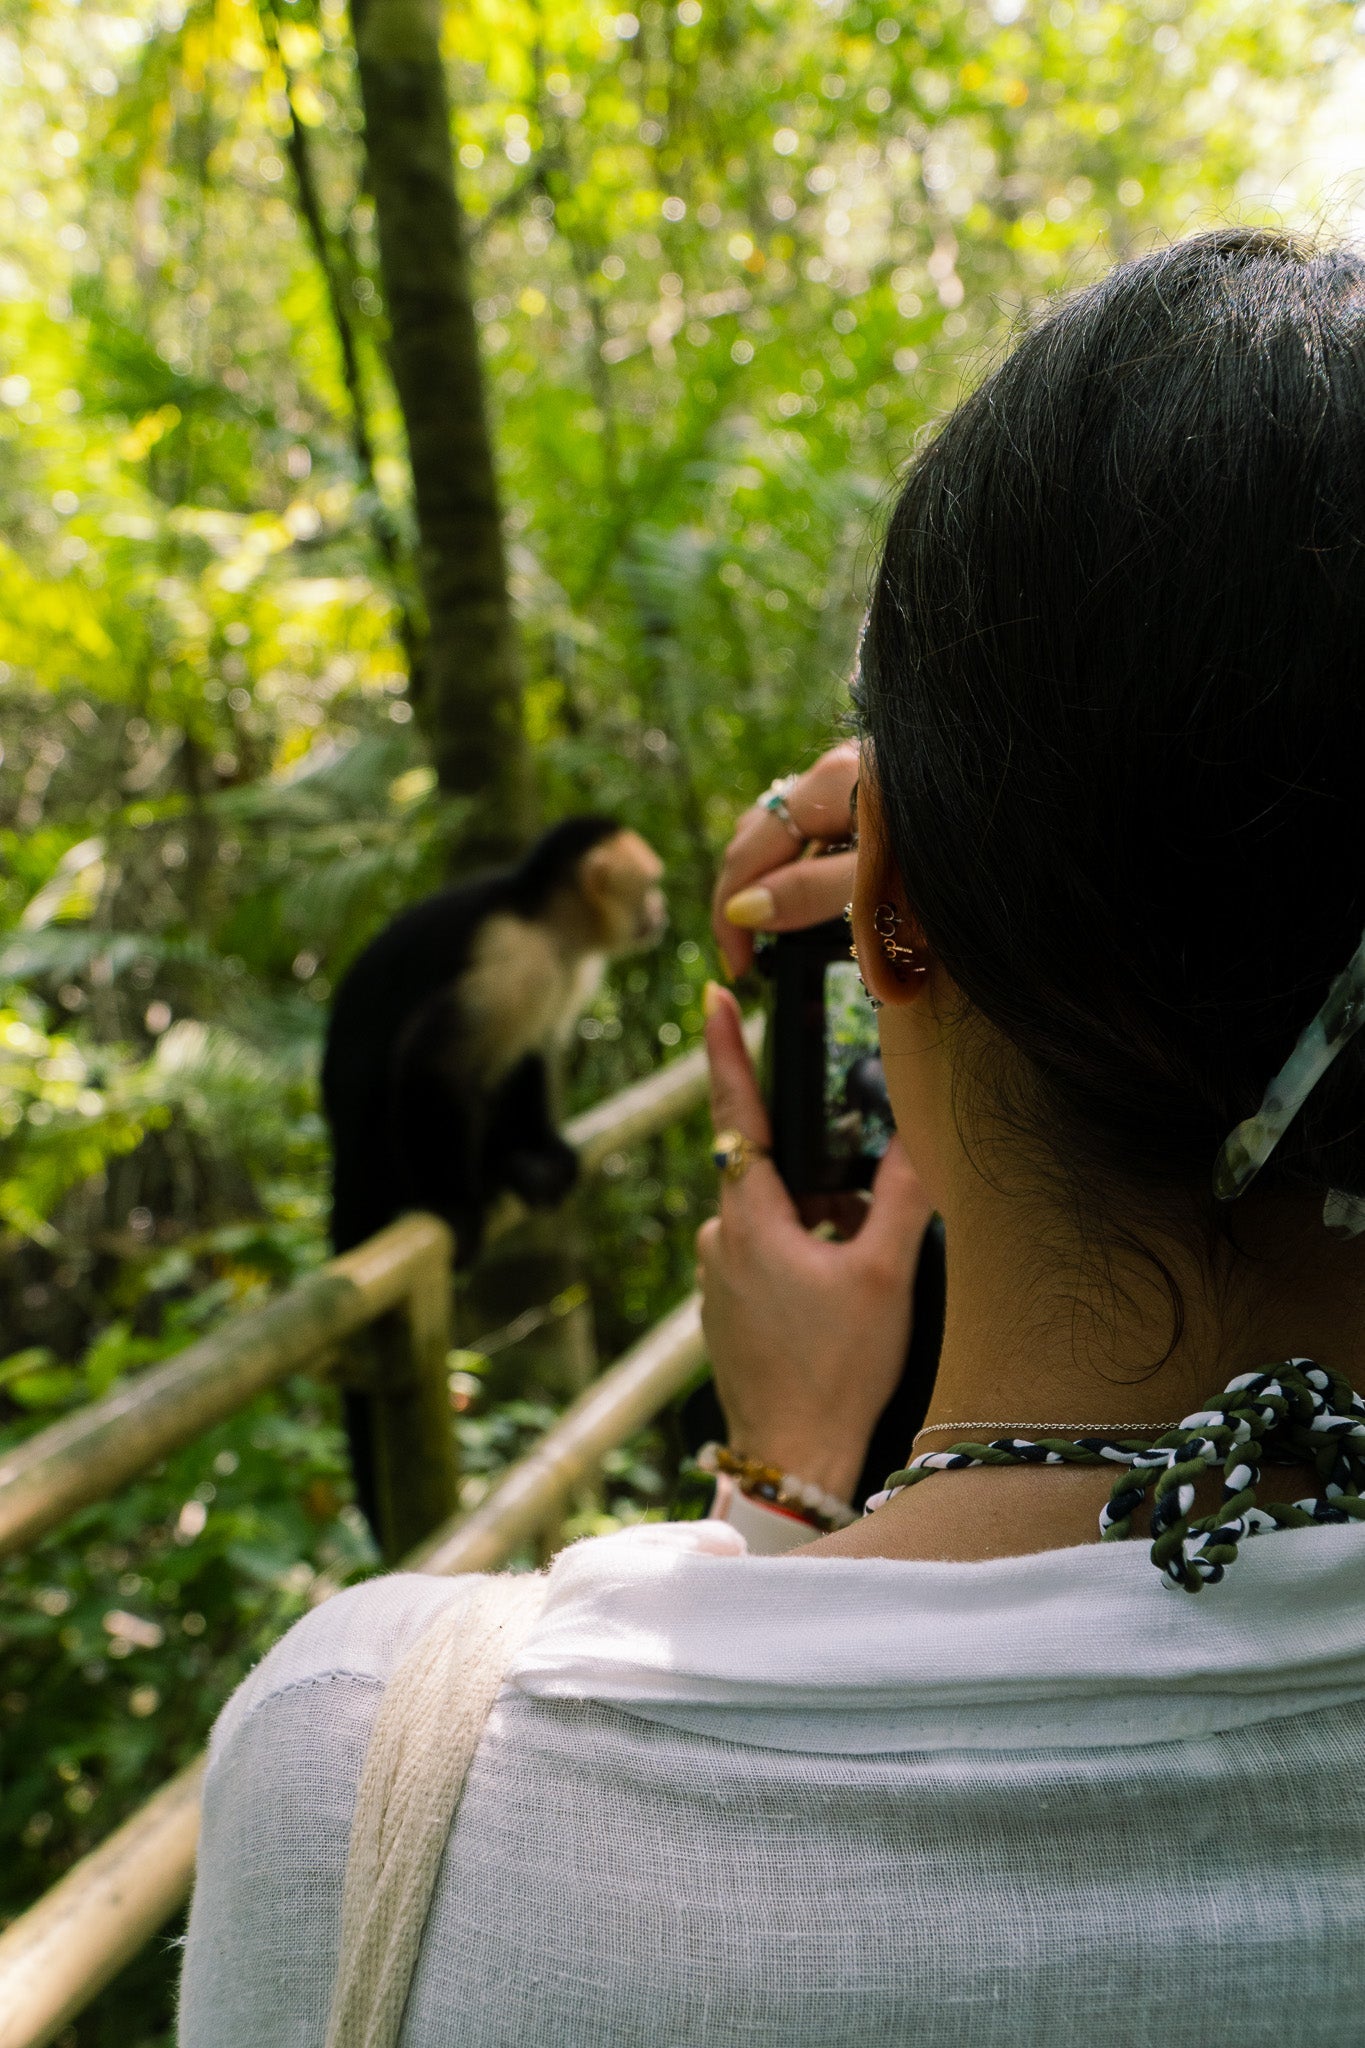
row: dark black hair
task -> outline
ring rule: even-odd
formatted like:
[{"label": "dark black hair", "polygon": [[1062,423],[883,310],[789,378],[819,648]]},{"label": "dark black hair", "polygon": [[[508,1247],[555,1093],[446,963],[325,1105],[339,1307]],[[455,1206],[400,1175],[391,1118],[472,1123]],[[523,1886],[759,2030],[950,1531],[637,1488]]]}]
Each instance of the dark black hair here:
[{"label": "dark black hair", "polygon": [[[1365,258],[1264,231],[1204,234],[1122,266],[1046,315],[949,419],[914,463],[892,519],[863,647],[859,699],[890,841],[912,912],[966,999],[1023,1057],[1028,1121],[1065,1173],[1205,1197],[1223,1137],[1250,1112],[1360,940],[1365,904]],[[1365,1033],[1345,1051],[1279,1147],[1262,1179],[1365,1192]]]}]

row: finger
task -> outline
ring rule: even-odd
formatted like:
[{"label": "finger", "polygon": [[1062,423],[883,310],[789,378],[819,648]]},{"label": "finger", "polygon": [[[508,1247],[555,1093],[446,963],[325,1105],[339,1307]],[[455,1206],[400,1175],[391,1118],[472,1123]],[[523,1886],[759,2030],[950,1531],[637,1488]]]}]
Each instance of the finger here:
[{"label": "finger", "polygon": [[851,791],[857,776],[859,754],[856,743],[849,742],[829,752],[811,768],[796,778],[785,800],[791,823],[757,803],[740,818],[725,854],[720,881],[733,889],[791,858],[799,843],[815,838],[835,843],[852,835]]},{"label": "finger", "polygon": [[904,1265],[909,1274],[914,1271],[925,1230],[933,1213],[933,1205],[899,1138],[893,1138],[878,1168],[873,1184],[871,1208],[856,1241],[863,1251],[874,1258]]},{"label": "finger", "polygon": [[[779,818],[756,804],[741,817],[724,856],[712,900],[712,926],[717,945],[732,975],[744,972],[753,961],[753,945],[746,928],[738,928],[724,916],[724,906],[731,898],[791,861],[797,844],[793,831]],[[859,771],[859,743],[848,740],[831,749],[796,780],[786,800],[795,828],[805,836],[836,842],[852,834],[851,793]]]},{"label": "finger", "polygon": [[755,812],[740,826],[730,844],[718,875],[711,906],[712,928],[716,943],[732,976],[746,971],[753,959],[753,941],[749,931],[726,919],[724,905],[734,897],[764,879],[770,871],[790,862],[798,850],[797,842],[780,820],[764,812]]},{"label": "finger", "polygon": [[755,951],[753,935],[727,923],[717,910],[713,920],[713,934],[726,976],[732,981],[747,973],[754,961]]},{"label": "finger", "polygon": [[716,899],[721,902],[738,888],[795,858],[803,850],[808,834],[797,836],[782,820],[766,810],[757,810],[745,815],[726,850],[716,884]]},{"label": "finger", "polygon": [[850,852],[790,862],[765,874],[761,884],[753,884],[728,899],[722,908],[726,922],[748,931],[780,932],[800,929],[839,916],[852,897],[856,854]]},{"label": "finger", "polygon": [[850,836],[852,827],[852,791],[859,774],[860,750],[858,741],[850,740],[832,747],[798,780],[788,800],[795,821],[807,835],[833,841]]},{"label": "finger", "polygon": [[733,994],[709,983],[705,997],[707,1017],[704,1029],[709,1069],[712,1118],[716,1131],[735,1130],[765,1149],[771,1142],[770,1122],[743,1034],[741,1012]]},{"label": "finger", "polygon": [[[706,1039],[711,1081],[711,1106],[716,1131],[735,1130],[766,1150],[771,1141],[770,1121],[742,1032],[741,1014],[733,995],[709,983],[706,1000],[707,1012]],[[722,1220],[750,1229],[802,1229],[794,1205],[769,1157],[758,1156],[751,1159],[737,1179],[722,1174],[719,1193]],[[702,1249],[704,1261],[713,1244],[710,1240]]]}]

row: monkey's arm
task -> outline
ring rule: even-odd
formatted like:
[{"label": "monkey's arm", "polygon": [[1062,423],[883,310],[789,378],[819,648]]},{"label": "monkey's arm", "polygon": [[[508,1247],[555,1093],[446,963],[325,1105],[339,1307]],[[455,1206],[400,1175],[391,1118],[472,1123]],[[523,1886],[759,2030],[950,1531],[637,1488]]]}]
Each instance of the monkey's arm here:
[{"label": "monkey's arm", "polygon": [[476,1087],[463,1085],[451,1060],[452,1023],[445,1005],[431,1005],[409,1033],[397,1063],[393,1091],[395,1147],[402,1170],[402,1209],[428,1209],[448,1221],[457,1239],[456,1264],[462,1267],[473,1262],[481,1246],[484,1210],[489,1196],[483,1173],[485,1110]]},{"label": "monkey's arm", "polygon": [[547,1066],[542,1054],[532,1053],[521,1060],[502,1081],[493,1099],[483,1150],[484,1182],[488,1194],[505,1187],[533,1206],[551,1206],[563,1200],[576,1181],[578,1170],[577,1154],[559,1135],[551,1117]]}]

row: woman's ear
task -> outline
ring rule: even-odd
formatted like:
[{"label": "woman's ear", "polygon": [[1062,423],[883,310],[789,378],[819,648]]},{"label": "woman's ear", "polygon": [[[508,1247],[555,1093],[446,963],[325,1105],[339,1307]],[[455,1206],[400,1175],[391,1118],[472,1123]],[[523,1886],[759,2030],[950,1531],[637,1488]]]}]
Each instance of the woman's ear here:
[{"label": "woman's ear", "polygon": [[926,986],[930,957],[923,935],[907,908],[902,882],[889,851],[879,793],[865,749],[857,792],[858,841],[852,910],[853,937],[863,977],[870,996],[891,1008],[913,1002]]}]

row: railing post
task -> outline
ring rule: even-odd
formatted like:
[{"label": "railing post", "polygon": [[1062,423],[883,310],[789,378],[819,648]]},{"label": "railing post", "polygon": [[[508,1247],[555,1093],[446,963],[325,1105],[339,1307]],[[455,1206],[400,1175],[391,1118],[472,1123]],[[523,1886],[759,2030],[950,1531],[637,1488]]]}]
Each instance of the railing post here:
[{"label": "railing post", "polygon": [[414,1268],[412,1287],[404,1303],[375,1322],[365,1344],[368,1368],[364,1386],[350,1397],[368,1415],[377,1539],[385,1564],[392,1564],[447,1519],[458,1507],[458,1457],[448,1390],[448,1356],[452,1339],[450,1250],[445,1232],[439,1245]]}]

